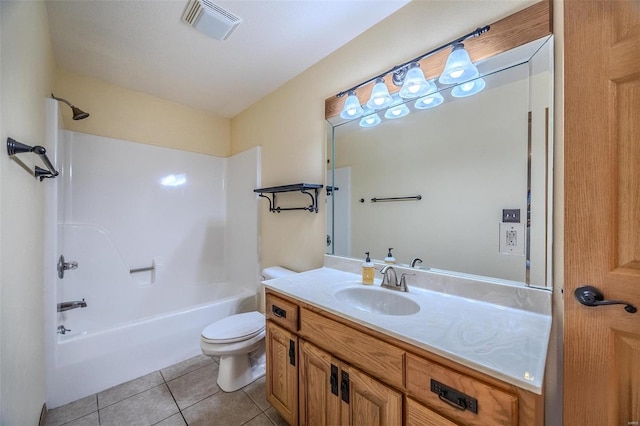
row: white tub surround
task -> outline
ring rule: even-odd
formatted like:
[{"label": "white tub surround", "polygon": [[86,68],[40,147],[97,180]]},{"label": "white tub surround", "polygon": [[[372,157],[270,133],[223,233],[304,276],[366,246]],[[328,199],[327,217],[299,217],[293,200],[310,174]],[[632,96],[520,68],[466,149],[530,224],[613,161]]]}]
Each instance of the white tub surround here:
[{"label": "white tub surround", "polygon": [[[47,150],[61,175],[46,184],[45,259],[45,330],[47,407],[53,408],[200,354],[200,332],[209,324],[232,314],[255,310],[259,280],[258,218],[261,204],[253,190],[260,182],[260,148],[256,147],[228,158],[224,158],[62,130],[56,101],[47,100]],[[77,262],[77,269],[67,270],[60,279],[55,267],[61,254],[67,262]],[[86,307],[57,312],[57,304],[85,299]]]},{"label": "white tub surround", "polygon": [[[547,291],[493,283],[477,283],[483,294],[490,294],[491,302],[474,298],[471,290],[465,297],[457,294],[472,286],[469,280],[409,268],[395,267],[399,277],[402,272],[417,274],[407,278],[409,293],[403,293],[387,290],[407,297],[420,305],[420,312],[401,316],[374,314],[351,306],[337,299],[334,295],[337,290],[362,285],[360,274],[326,267],[264,282],[265,286],[341,317],[369,327],[373,329],[534,393],[541,394],[544,371],[551,324],[551,293]],[[327,256],[327,263],[358,264],[353,260]],[[373,285],[380,286],[379,277]]]}]

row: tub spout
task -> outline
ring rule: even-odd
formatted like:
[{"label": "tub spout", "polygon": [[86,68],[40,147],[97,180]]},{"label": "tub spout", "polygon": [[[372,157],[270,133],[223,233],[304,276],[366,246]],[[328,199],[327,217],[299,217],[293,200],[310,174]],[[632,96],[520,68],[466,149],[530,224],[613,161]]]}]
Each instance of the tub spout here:
[{"label": "tub spout", "polygon": [[74,301],[58,303],[57,306],[57,311],[60,312],[78,308],[84,308],[88,306],[83,297],[82,301]]}]

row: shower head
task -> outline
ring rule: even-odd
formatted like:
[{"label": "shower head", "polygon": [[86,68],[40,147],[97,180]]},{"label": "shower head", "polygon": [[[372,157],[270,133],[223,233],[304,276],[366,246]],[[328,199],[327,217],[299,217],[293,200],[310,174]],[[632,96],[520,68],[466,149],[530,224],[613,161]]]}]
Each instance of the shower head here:
[{"label": "shower head", "polygon": [[63,102],[68,105],[72,109],[73,115],[73,120],[80,120],[89,117],[90,114],[83,111],[72,104],[68,101],[64,99],[55,97],[53,93],[52,92],[51,97],[56,100]]}]

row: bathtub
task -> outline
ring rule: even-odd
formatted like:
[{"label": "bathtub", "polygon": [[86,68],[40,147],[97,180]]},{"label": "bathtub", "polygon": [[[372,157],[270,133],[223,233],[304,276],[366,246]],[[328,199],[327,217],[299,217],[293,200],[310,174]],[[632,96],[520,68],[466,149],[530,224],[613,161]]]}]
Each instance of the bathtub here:
[{"label": "bathtub", "polygon": [[92,329],[88,324],[67,322],[66,326],[72,330],[70,334],[59,335],[55,344],[53,361],[55,365],[48,379],[49,396],[47,404],[50,409],[56,407],[144,375],[200,354],[200,333],[206,325],[232,314],[256,310],[256,294],[248,289],[225,284],[215,284],[215,291],[219,297],[215,301],[140,319],[105,329]]},{"label": "bathtub", "polygon": [[[209,324],[232,314],[255,310],[259,279],[258,220],[262,203],[252,190],[260,185],[260,149],[256,148],[225,158],[63,130],[56,100],[47,99],[46,148],[61,175],[45,185],[44,252],[44,328],[46,405],[53,408],[101,391],[200,354],[200,332]],[[56,305],[85,299],[86,307],[57,313]],[[78,268],[57,270],[63,255],[64,263],[77,262]],[[58,335],[61,326],[70,331]]]}]

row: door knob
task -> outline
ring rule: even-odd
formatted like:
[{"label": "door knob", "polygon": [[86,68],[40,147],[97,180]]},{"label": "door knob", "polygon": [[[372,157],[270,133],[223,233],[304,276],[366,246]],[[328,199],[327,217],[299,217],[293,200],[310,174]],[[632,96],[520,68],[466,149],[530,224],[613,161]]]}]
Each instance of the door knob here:
[{"label": "door knob", "polygon": [[574,293],[574,295],[578,302],[586,306],[595,307],[593,306],[612,305],[618,304],[627,305],[623,308],[630,313],[636,313],[638,308],[626,302],[617,300],[605,300],[603,293],[596,288],[591,286],[583,286],[577,288]]}]

